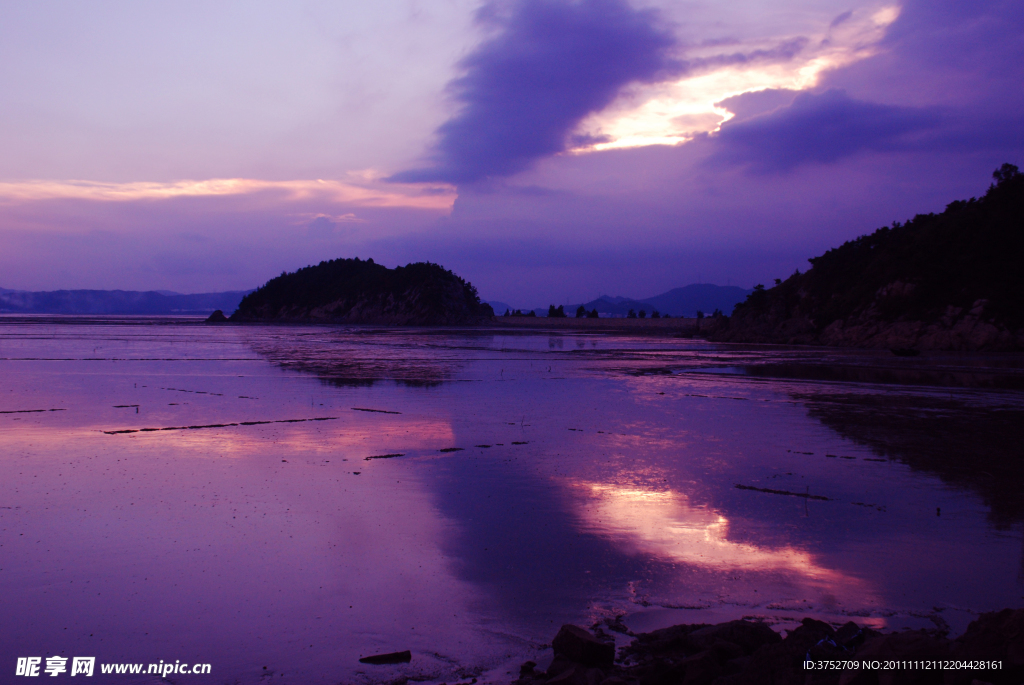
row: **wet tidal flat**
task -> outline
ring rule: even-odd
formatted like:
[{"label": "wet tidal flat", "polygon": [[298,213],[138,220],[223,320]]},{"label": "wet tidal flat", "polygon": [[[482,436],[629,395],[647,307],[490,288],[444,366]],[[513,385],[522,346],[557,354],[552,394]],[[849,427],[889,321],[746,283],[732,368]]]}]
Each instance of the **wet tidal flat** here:
[{"label": "wet tidal flat", "polygon": [[[840,624],[852,619],[878,628],[947,627],[956,635],[978,612],[1024,605],[1024,374],[1019,357],[937,354],[902,359],[885,352],[718,345],[686,339],[568,331],[449,330],[263,326],[205,326],[190,320],[0,320],[0,663],[7,669],[21,656],[96,656],[97,663],[210,662],[214,682],[279,683],[512,681],[527,658],[543,664],[558,626],[612,620],[637,630],[755,616],[781,628],[805,614]],[[408,664],[363,665],[362,656],[411,651]]]}]

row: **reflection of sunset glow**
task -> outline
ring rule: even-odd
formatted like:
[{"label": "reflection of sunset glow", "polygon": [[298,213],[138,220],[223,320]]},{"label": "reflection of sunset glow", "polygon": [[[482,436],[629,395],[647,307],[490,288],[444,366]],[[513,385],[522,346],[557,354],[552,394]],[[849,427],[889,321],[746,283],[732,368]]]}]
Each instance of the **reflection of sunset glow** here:
[{"label": "reflection of sunset glow", "polygon": [[792,574],[793,580],[863,601],[867,595],[867,588],[862,580],[819,565],[811,554],[789,546],[773,549],[729,540],[729,519],[710,508],[692,506],[684,494],[670,491],[655,491],[635,486],[620,486],[583,482],[577,482],[576,486],[589,501],[583,516],[598,534],[624,541],[640,552],[655,555],[663,559],[721,571],[782,572]]},{"label": "reflection of sunset glow", "polygon": [[102,440],[107,448],[118,446],[174,445],[178,454],[199,457],[236,458],[251,457],[269,450],[276,454],[282,451],[317,456],[341,453],[362,459],[384,449],[410,451],[419,450],[432,451],[451,446],[456,438],[450,422],[433,419],[394,416],[385,421],[347,423],[343,421],[273,424],[151,432],[115,435],[103,435],[104,430],[137,427],[105,424],[67,428],[55,432],[44,426],[27,425],[10,431],[7,437],[57,454],[61,453],[69,435],[76,440]]},{"label": "reflection of sunset glow", "polygon": [[307,180],[275,181],[255,179],[234,178],[230,179],[187,180],[166,183],[148,182],[110,183],[76,180],[34,180],[14,182],[0,182],[0,201],[30,201],[65,199],[116,202],[148,200],[163,200],[186,197],[208,197],[241,196],[267,192],[283,194],[289,200],[318,199],[364,207],[400,207],[441,210],[450,210],[456,197],[454,189],[446,185],[424,185],[388,184],[385,188],[325,179]]},{"label": "reflection of sunset glow", "polygon": [[[895,6],[855,11],[849,19],[810,39],[809,45],[787,61],[754,60],[729,66],[712,67],[716,55],[691,55],[698,66],[703,58],[708,66],[675,82],[647,85],[636,88],[611,107],[589,118],[581,124],[579,132],[604,141],[574,151],[583,152],[615,148],[684,143],[699,134],[717,131],[734,114],[714,104],[743,93],[768,89],[804,90],[816,86],[824,73],[876,54],[886,28],[899,16],[900,8]],[[742,51],[771,50],[770,45],[742,45]]]},{"label": "reflection of sunset glow", "polygon": [[[316,456],[322,456],[340,453],[361,459],[376,453],[382,444],[403,450],[434,450],[451,446],[454,434],[450,423],[432,420],[397,417],[384,425],[345,425],[337,421],[311,427],[316,424],[278,424],[264,427],[270,431],[250,430],[255,427],[177,431],[164,436],[174,435],[176,445],[202,453],[216,453],[218,457],[248,457],[266,450],[269,442],[275,454],[281,451]],[[159,435],[151,433],[139,435]]]}]

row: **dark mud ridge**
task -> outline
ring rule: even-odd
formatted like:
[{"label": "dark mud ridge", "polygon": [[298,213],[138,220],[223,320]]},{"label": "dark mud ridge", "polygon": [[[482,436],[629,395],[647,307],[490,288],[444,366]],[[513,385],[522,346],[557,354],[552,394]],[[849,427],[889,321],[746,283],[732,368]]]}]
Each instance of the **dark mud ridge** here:
[{"label": "dark mud ridge", "polygon": [[288,322],[426,326],[479,324],[490,321],[494,314],[490,306],[481,302],[474,286],[437,264],[420,262],[390,269],[369,260],[355,258],[326,261],[274,278],[255,291],[245,296],[229,320],[233,322]]},{"label": "dark mud ridge", "polygon": [[813,267],[805,273],[797,272],[768,290],[759,284],[743,303],[737,304],[731,317],[719,317],[709,324],[705,334],[714,341],[797,344],[890,349],[901,355],[912,355],[919,350],[1024,350],[1024,277],[1020,265],[1024,258],[1024,175],[1008,163],[994,173],[995,182],[982,198],[951,202],[941,214],[918,215],[904,224],[894,223],[809,260]]},{"label": "dark mud ridge", "polygon": [[[599,625],[593,634],[577,626],[564,625],[552,643],[555,657],[546,672],[538,671],[534,662],[525,662],[515,685],[823,685],[914,684],[973,685],[985,683],[1015,685],[1024,684],[1024,608],[982,614],[959,639],[949,640],[942,631],[922,630],[884,634],[850,621],[839,628],[808,617],[784,638],[763,623],[741,620],[714,625],[680,625],[635,636],[633,643],[621,649],[617,659],[612,641]],[[621,623],[608,623],[613,630],[625,630]]]}]

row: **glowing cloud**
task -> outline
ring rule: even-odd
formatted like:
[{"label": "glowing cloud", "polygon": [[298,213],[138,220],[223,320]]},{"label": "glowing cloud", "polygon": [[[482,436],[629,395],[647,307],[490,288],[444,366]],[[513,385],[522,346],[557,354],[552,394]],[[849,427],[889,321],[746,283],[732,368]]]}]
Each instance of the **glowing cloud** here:
[{"label": "glowing cloud", "polygon": [[237,178],[232,179],[184,180],[166,183],[150,182],[110,183],[76,180],[31,180],[0,183],[0,203],[24,202],[67,199],[106,202],[126,202],[194,197],[242,196],[271,193],[293,201],[319,199],[360,207],[408,208],[450,211],[456,197],[454,188],[445,184],[387,184],[387,188],[375,187],[372,179],[357,175],[363,184],[324,179],[279,181]]},{"label": "glowing cloud", "polygon": [[689,61],[691,68],[685,77],[675,81],[631,87],[610,107],[585,119],[577,130],[578,138],[589,143],[572,150],[578,152],[651,145],[673,145],[691,140],[695,135],[717,131],[734,114],[715,104],[742,93],[770,89],[804,90],[815,86],[824,72],[847,65],[877,53],[886,28],[899,16],[900,7],[888,6],[847,12],[835,19],[822,33],[809,39],[794,39],[778,45],[748,44],[741,46],[743,51],[730,55],[712,54],[706,48],[692,52]]}]

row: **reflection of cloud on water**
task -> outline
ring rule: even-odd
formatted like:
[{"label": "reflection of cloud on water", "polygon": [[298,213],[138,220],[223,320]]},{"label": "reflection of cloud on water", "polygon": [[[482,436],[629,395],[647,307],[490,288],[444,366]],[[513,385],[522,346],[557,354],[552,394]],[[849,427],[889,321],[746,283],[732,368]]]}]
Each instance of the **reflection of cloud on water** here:
[{"label": "reflection of cloud on water", "polygon": [[366,387],[383,380],[391,380],[401,384],[417,387],[438,385],[453,377],[463,366],[461,362],[425,345],[411,334],[361,327],[354,336],[352,327],[287,329],[279,334],[267,335],[265,330],[259,331],[246,342],[258,354],[279,367],[315,375],[328,384],[346,387]]},{"label": "reflection of cloud on water", "polygon": [[[483,631],[475,609],[484,593],[455,575],[440,546],[453,523],[438,514],[429,493],[408,468],[395,478],[397,464],[361,461],[377,438],[430,446],[453,435],[448,423],[399,415],[361,415],[344,421],[114,435],[72,425],[51,430],[48,443],[35,440],[41,431],[4,431],[11,454],[32,455],[30,470],[18,459],[1,460],[0,479],[17,485],[17,510],[1,511],[5,527],[14,523],[33,543],[5,547],[5,590],[0,605],[12,652],[44,641],[58,621],[90,626],[99,635],[115,636],[114,648],[126,653],[178,649],[190,653],[215,652],[224,672],[244,673],[253,666],[254,643],[267,670],[296,674],[293,682],[318,683],[324,671],[333,673],[331,682],[360,683],[358,657],[407,647],[417,655],[409,674],[419,680],[456,682],[460,667],[496,663],[522,646],[495,631]],[[66,639],[67,651],[87,652],[90,634],[80,631]],[[339,464],[338,452],[358,467]]]},{"label": "reflection of cloud on water", "polygon": [[[456,437],[449,421],[389,414],[385,419],[376,414],[371,418],[352,416],[355,412],[345,411],[334,414],[337,418],[329,421],[282,423],[253,426],[230,426],[192,430],[156,431],[98,437],[107,440],[107,444],[129,440],[142,440],[149,444],[174,445],[181,457],[196,456],[223,458],[249,458],[264,453],[273,456],[290,454],[320,458],[334,455],[351,456],[360,460],[383,451],[432,451],[451,446]],[[97,438],[97,426],[90,425],[73,431],[80,438]],[[59,444],[66,440],[67,431],[50,435],[52,443]],[[33,434],[34,440],[46,439],[47,435]]]},{"label": "reflection of cloud on water", "polygon": [[250,457],[255,453],[269,449],[273,454],[290,453],[316,457],[335,454],[351,455],[360,459],[382,449],[419,450],[434,450],[450,446],[455,438],[450,423],[433,420],[397,416],[388,418],[386,425],[376,421],[373,425],[339,421],[326,422],[311,429],[307,424],[275,425],[271,431],[247,431],[234,428],[204,431],[183,431],[177,434],[178,444],[193,449],[204,449],[215,451],[219,457]]},{"label": "reflection of cloud on water", "polygon": [[833,596],[841,604],[862,604],[874,594],[864,580],[819,565],[812,554],[791,546],[769,548],[729,539],[729,519],[714,509],[692,505],[686,495],[668,490],[659,491],[634,485],[618,486],[577,480],[573,485],[586,501],[581,513],[591,532],[613,539],[641,553],[650,554],[665,561],[678,562],[718,572],[744,572],[782,574],[795,586]]},{"label": "reflection of cloud on water", "polygon": [[1021,444],[1024,440],[1024,412],[1016,395],[969,395],[927,390],[877,393],[869,390],[857,392],[792,392],[791,396],[805,404],[809,415],[842,437],[870,448],[880,457],[899,460],[915,470],[934,474],[956,488],[976,492],[990,508],[990,519],[997,528],[1008,529],[1024,519],[1024,499],[1020,495],[1024,485],[1024,461],[1019,458]]}]

